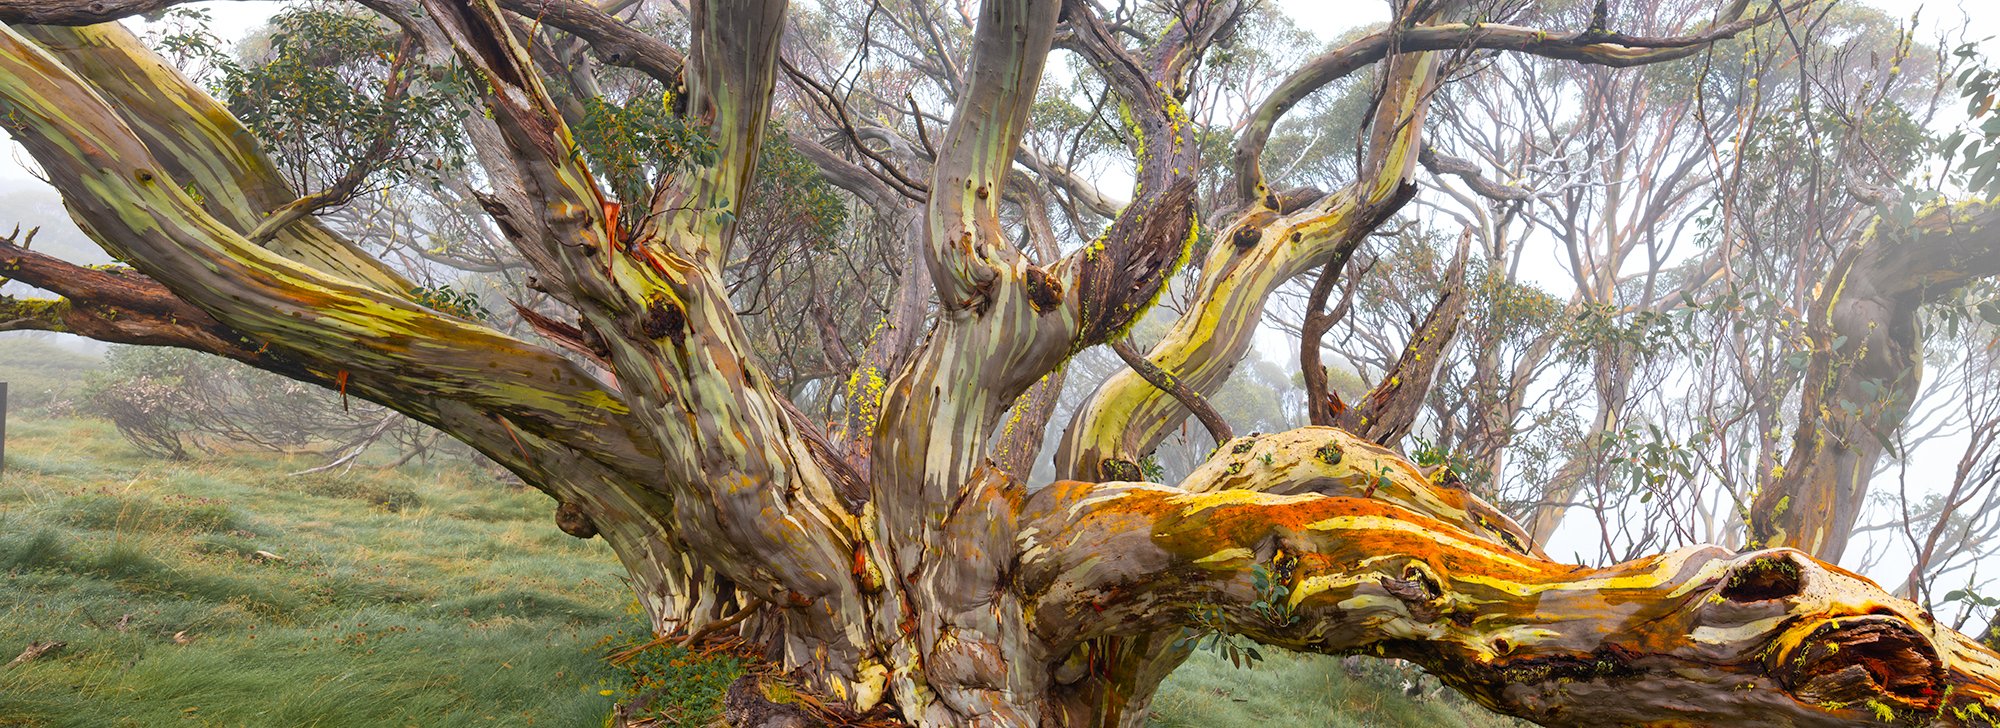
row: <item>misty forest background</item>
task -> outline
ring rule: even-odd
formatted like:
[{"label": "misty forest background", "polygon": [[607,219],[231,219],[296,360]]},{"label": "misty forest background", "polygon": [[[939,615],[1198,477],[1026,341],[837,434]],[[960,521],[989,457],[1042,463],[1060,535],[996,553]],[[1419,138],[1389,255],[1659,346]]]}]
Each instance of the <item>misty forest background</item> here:
[{"label": "misty forest background", "polygon": [[[1442,89],[1418,201],[1363,246],[1330,298],[1342,315],[1325,338],[1333,390],[1351,400],[1370,390],[1444,291],[1464,298],[1458,339],[1404,449],[1425,465],[1444,467],[1525,524],[1547,522],[1551,555],[1601,565],[1698,542],[1738,546],[1755,485],[1783,460],[1806,366],[1805,309],[1837,245],[1879,211],[1889,185],[1908,206],[1992,182],[1955,175],[1961,146],[1993,133],[1989,40],[1955,10],[1913,20],[1855,2],[1817,7],[1808,30],[1769,28],[1721,44],[1701,62],[1618,70],[1517,55],[1487,55]],[[155,725],[179,719],[214,725],[596,725],[636,695],[663,726],[713,722],[721,689],[754,664],[728,650],[663,646],[608,658],[649,638],[608,548],[555,530],[548,500],[460,444],[383,408],[206,355],[17,332],[0,336],[0,379],[10,383],[5,475],[0,484],[0,653],[61,641],[59,651],[0,669],[0,725]],[[232,105],[301,190],[325,189],[360,167],[365,179],[322,218],[410,274],[426,303],[526,336],[522,313],[547,303],[482,217],[465,180],[469,151],[443,130],[467,107],[458,80],[437,78],[392,99],[376,88],[393,33],[349,5],[301,1],[274,8],[241,38],[223,38],[215,7],[178,7],[136,25],[157,49]],[[1925,378],[1907,419],[1888,436],[1856,537],[1839,561],[1971,633],[1985,630],[2000,600],[2000,289],[1989,279],[1928,304],[1921,318]],[[906,264],[885,219],[820,179],[786,134],[819,134],[807,117],[780,114],[741,234],[749,263],[731,271],[763,360],[800,406],[830,406],[852,382],[837,381],[891,304],[877,285]],[[1252,657],[1225,643],[1201,654],[1172,678],[1153,710],[1158,725],[1508,725],[1397,663],[1260,653]],[[1311,276],[1277,297],[1251,355],[1210,401],[1238,433],[1284,431],[1308,422],[1294,359]],[[1372,84],[1360,76],[1315,95],[1284,120],[1265,155],[1274,187],[1336,188],[1350,177]],[[662,161],[698,156],[700,142],[618,69],[605,69],[608,100],[590,99],[578,142],[618,182],[642,184]],[[1207,71],[1230,80],[1189,106],[1196,121],[1232,118],[1284,69],[1358,31],[1264,7]],[[1054,62],[1026,147],[1082,175],[1121,180],[1120,141],[1086,72]],[[58,196],[28,171],[0,173],[0,222],[35,249],[87,264],[112,262],[64,216]],[[1153,479],[1175,483],[1215,446],[1192,420],[1142,465]],[[1060,422],[1123,363],[1101,346],[1076,356],[1050,421]],[[829,64],[867,6],[813,5],[799,23]],[[1186,301],[1187,272],[1132,333],[1143,351]],[[1725,237],[1759,241],[1726,277],[1701,268]],[[1693,14],[1696,3],[1632,3],[1658,15]],[[1086,220],[1056,217],[1063,239],[1089,239]],[[1452,172],[1464,160],[1512,173],[1489,179]],[[1578,18],[1587,4],[1551,2],[1541,13]],[[398,129],[393,150],[370,150],[387,124]],[[1225,159],[1229,129],[1207,142]]]}]

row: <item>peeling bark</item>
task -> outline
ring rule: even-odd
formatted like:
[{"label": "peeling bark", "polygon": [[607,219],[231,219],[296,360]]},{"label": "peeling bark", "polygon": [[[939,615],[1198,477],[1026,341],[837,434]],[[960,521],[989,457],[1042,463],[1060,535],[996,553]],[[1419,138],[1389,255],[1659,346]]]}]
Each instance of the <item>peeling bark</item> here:
[{"label": "peeling bark", "polygon": [[[392,8],[431,53],[451,53],[480,79],[490,117],[472,122],[495,190],[481,201],[546,286],[579,317],[532,320],[553,341],[616,372],[615,391],[566,356],[409,302],[394,272],[308,219],[282,227],[266,247],[250,238],[298,195],[280,184],[238,123],[118,28],[7,28],[0,35],[0,118],[49,174],[85,230],[134,269],[86,270],[0,245],[10,275],[56,292],[68,303],[0,301],[0,326],[67,329],[107,339],[194,347],[385,404],[462,439],[555,498],[555,525],[574,536],[604,538],[624,563],[656,631],[734,629],[769,646],[773,661],[857,714],[891,705],[915,725],[1137,725],[1155,687],[1186,653],[1174,645],[1183,628],[1222,629],[1286,648],[1409,658],[1489,707],[1555,725],[1611,721],[1815,725],[1904,722],[1991,726],[2000,659],[1859,578],[1786,549],[1738,555],[1698,548],[1597,570],[1552,563],[1519,525],[1451,482],[1435,482],[1392,451],[1341,430],[1318,428],[1231,439],[1179,486],[1140,482],[1137,462],[1184,414],[1177,401],[1131,371],[1105,385],[1066,434],[1058,470],[1104,483],[1065,481],[1032,492],[1021,479],[1033,449],[1009,445],[1039,432],[1066,361],[1080,349],[1121,338],[1191,253],[1198,158],[1181,104],[1201,53],[1236,22],[1237,3],[1192,3],[1156,44],[1130,48],[1080,1],[990,0],[982,5],[955,118],[942,140],[910,241],[925,274],[899,296],[893,330],[857,367],[877,378],[833,437],[800,415],[754,360],[722,277],[770,111],[785,2],[690,2],[692,47],[683,59],[566,0],[424,0],[421,13]],[[1700,37],[1645,41],[1601,32],[1551,41],[1506,27],[1410,27],[1396,46],[1355,50],[1341,63],[1395,56],[1361,181],[1333,194],[1263,194],[1224,228],[1205,264],[1194,308],[1147,357],[1197,393],[1212,392],[1244,352],[1255,316],[1276,286],[1349,250],[1408,194],[1435,58],[1406,52],[1444,39],[1621,63],[1675,57],[1750,21],[1734,21]],[[527,8],[659,77],[685,77],[688,117],[706,126],[719,161],[667,180],[633,229],[576,154],[564,117],[505,11]],[[1140,174],[1101,240],[1057,258],[1046,219],[1028,221],[1047,248],[1032,260],[1014,247],[998,216],[1048,51],[1066,21],[1062,42],[1091,61],[1127,109]],[[1375,420],[1407,428],[1406,404],[1451,337],[1449,296],[1420,328]],[[71,4],[0,2],[0,20],[61,22],[164,6],[165,0]],[[877,177],[819,160],[858,194],[906,204]],[[1257,590],[1257,572],[1290,589],[1274,608]],[[1924,290],[1950,281],[1907,270],[1897,280]],[[941,312],[927,339],[917,339],[933,289]],[[1961,269],[1985,265],[1991,245],[1950,260]],[[1930,231],[1975,247],[1968,229]],[[1986,226],[1987,207],[1957,211]]]},{"label": "peeling bark", "polygon": [[[1865,579],[1787,548],[1738,554],[1703,546],[1595,570],[1559,564],[1464,527],[1466,513],[1425,503],[1448,493],[1398,458],[1337,430],[1307,427],[1264,445],[1290,475],[1265,479],[1262,493],[1216,481],[1247,473],[1214,462],[1179,485],[1059,482],[1027,503],[1018,583],[1033,607],[1035,633],[1058,644],[1185,623],[1195,609],[1213,610],[1206,625],[1301,651],[1396,657],[1414,662],[1487,707],[1549,725],[1687,724],[1712,725],[1990,725],[2000,702],[2000,658]],[[1350,460],[1391,463],[1382,486],[1339,476]],[[1290,590],[1275,608],[1260,608],[1254,571]]]},{"label": "peeling bark", "polygon": [[[1173,372],[1196,393],[1208,394],[1220,386],[1248,349],[1258,313],[1276,288],[1314,266],[1345,257],[1412,192],[1407,180],[1414,167],[1434,58],[1424,54],[1402,57],[1390,66],[1391,85],[1371,127],[1382,133],[1359,182],[1294,212],[1280,212],[1276,195],[1240,217],[1217,238],[1231,243],[1213,246],[1201,268],[1202,275],[1190,312],[1177,319],[1147,357],[1158,367]],[[1105,480],[1104,463],[1132,463],[1153,450],[1188,413],[1174,399],[1129,370],[1104,383],[1067,427],[1058,457],[1058,477]]]}]

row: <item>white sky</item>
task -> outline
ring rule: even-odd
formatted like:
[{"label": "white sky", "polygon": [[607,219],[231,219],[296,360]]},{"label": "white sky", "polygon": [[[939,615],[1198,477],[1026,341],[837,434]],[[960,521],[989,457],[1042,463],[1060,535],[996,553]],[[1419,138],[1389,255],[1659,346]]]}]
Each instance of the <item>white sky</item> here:
[{"label": "white sky", "polygon": [[[1965,20],[1971,39],[1985,39],[1988,47],[2000,49],[2000,9],[1992,4],[1993,0],[1848,0],[1883,9],[1893,16],[1903,18],[1920,11],[1924,32],[1919,34],[1920,39],[1934,38],[1941,21],[1953,26]],[[1354,2],[1350,0],[1274,0],[1277,5],[1304,27],[1323,38],[1330,38],[1353,27],[1386,21],[1389,17],[1388,2]],[[206,2],[189,3],[185,7],[206,9],[214,19],[210,29],[220,37],[233,42],[264,23],[268,18],[290,3],[279,1],[210,0]],[[26,175],[23,155],[11,140],[5,140],[0,147],[0,180],[19,179]]]}]

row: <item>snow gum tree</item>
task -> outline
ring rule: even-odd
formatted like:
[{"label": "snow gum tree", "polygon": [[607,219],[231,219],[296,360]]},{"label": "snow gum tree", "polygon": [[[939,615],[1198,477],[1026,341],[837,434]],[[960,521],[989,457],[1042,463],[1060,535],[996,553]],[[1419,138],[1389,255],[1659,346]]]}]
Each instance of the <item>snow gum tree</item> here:
[{"label": "snow gum tree", "polygon": [[[1215,425],[1204,402],[1246,353],[1263,306],[1281,284],[1346,256],[1411,197],[1433,94],[1470,51],[1524,53],[1605,67],[1678,62],[1797,9],[1734,1],[1670,35],[1632,36],[1607,27],[1602,3],[1590,28],[1523,28],[1453,0],[1397,6],[1393,22],[1293,68],[1229,130],[1196,125],[1187,109],[1209,54],[1236,31],[1252,2],[1173,0],[1136,17],[1084,0],[988,0],[956,9],[916,4],[915,16],[963,15],[962,61],[936,65],[953,88],[947,112],[916,120],[917,145],[855,145],[859,157],[799,144],[825,177],[885,214],[902,216],[910,257],[882,335],[850,362],[840,416],[827,423],[803,414],[757,354],[730,277],[777,97],[795,90],[840,115],[841,102],[787,56],[785,0],[689,0],[684,46],[580,0],[358,0],[403,33],[395,75],[449,66],[466,75],[480,108],[462,123],[481,167],[469,195],[563,316],[535,315],[530,338],[444,308],[317,213],[353,190],[296,190],[239,117],[113,21],[175,5],[175,0],[2,1],[0,124],[29,151],[82,228],[125,266],[82,268],[12,244],[0,251],[8,275],[59,297],[5,300],[7,326],[201,350],[387,406],[466,442],[555,499],[559,527],[614,548],[657,631],[696,630],[727,620],[797,678],[848,712],[890,710],[919,726],[1140,725],[1156,684],[1186,656],[1189,630],[1220,632],[1293,650],[1409,659],[1487,707],[1549,725],[2000,725],[2000,657],[1869,581],[1795,549],[1690,548],[1596,569],[1553,561],[1518,524],[1439,471],[1420,469],[1380,441],[1401,437],[1444,348],[1421,336],[1402,376],[1326,424],[1231,438],[1179,483],[1147,482],[1145,457],[1193,411]],[[1876,223],[1813,324],[1832,332],[1889,317],[1868,357],[1893,356],[1901,303],[1922,290],[2000,269],[2000,208],[1973,201]],[[659,169],[636,196],[579,150],[579,80],[563,60],[583,51],[659,82],[662,108],[702,136],[699,162]],[[1053,50],[1097,77],[1135,166],[1124,201],[1023,147]],[[1267,185],[1260,157],[1279,119],[1316,90],[1365,68],[1377,76],[1351,183],[1330,191]],[[1760,531],[1770,544],[1805,545],[1854,458],[1834,438],[1795,450],[1793,505]],[[1133,366],[1103,382],[1068,422],[1051,425],[1046,386],[1080,350],[1122,344]],[[1188,266],[1196,270],[1191,301],[1149,352],[1124,343],[1133,323]],[[1079,245],[1057,245],[1039,197],[1057,190],[1106,218]],[[1062,429],[1053,482],[1028,482],[1024,468],[1048,426]],[[1891,267],[1867,258],[1889,240],[1934,251]]]}]

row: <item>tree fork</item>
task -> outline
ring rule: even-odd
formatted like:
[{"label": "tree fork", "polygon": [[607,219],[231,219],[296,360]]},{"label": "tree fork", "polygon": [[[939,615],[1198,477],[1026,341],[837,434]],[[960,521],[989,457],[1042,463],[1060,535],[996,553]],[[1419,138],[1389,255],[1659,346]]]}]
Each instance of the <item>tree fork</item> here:
[{"label": "tree fork", "polygon": [[[1331,424],[1359,433],[1371,440],[1390,446],[1396,445],[1408,434],[1456,337],[1469,297],[1464,288],[1471,234],[1469,229],[1462,234],[1457,251],[1439,283],[1438,298],[1422,319],[1415,322],[1406,345],[1398,358],[1360,402],[1332,418]],[[1312,348],[1317,351],[1317,340]]]}]

